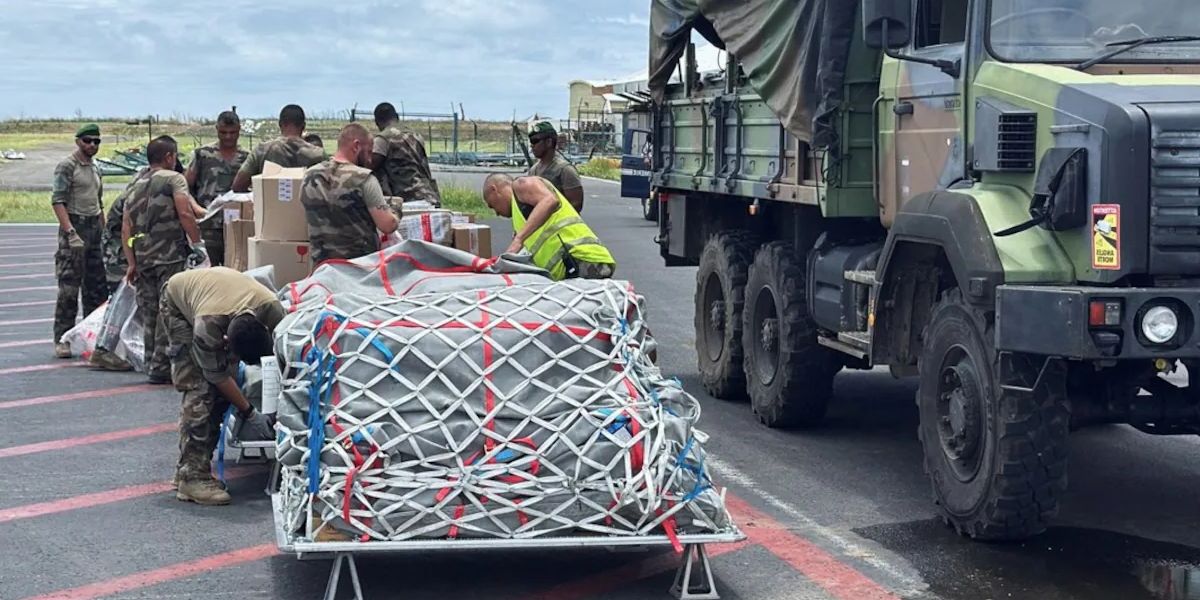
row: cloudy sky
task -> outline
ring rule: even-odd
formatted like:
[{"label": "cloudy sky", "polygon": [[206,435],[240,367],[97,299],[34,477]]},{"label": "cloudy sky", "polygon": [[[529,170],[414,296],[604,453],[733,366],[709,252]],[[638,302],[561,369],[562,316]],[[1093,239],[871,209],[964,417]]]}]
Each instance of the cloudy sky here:
[{"label": "cloudy sky", "polygon": [[0,118],[43,116],[125,116],[141,114],[209,116],[233,104],[245,116],[274,116],[283,104],[296,102],[316,116],[355,105],[368,109],[386,99],[411,111],[448,112],[452,103],[463,103],[468,119],[522,119],[533,113],[565,117],[569,79],[619,77],[645,69],[649,0],[237,0],[173,2],[138,0],[0,0]]}]

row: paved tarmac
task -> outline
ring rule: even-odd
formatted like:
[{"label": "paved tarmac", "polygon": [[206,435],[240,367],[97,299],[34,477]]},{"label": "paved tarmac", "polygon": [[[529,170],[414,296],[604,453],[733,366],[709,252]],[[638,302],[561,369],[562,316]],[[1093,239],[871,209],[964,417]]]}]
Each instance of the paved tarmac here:
[{"label": "paved tarmac", "polygon": [[[1120,425],[1084,430],[1071,437],[1070,487],[1055,525],[1044,535],[1021,544],[980,544],[961,539],[936,519],[916,440],[915,383],[895,380],[882,370],[843,373],[825,426],[811,431],[774,431],[759,425],[745,404],[718,401],[704,395],[696,377],[692,327],[694,268],[664,269],[653,241],[654,226],[643,220],[635,200],[618,198],[615,184],[587,180],[586,218],[619,260],[618,276],[631,280],[648,301],[650,325],[660,341],[660,365],[702,400],[700,427],[709,433],[710,466],[748,540],[740,544],[711,547],[719,589],[724,599],[827,598],[901,598],[1083,600],[1200,599],[1200,483],[1197,438],[1154,438]],[[51,356],[50,331],[54,295],[52,227],[0,226],[0,444],[0,598],[321,598],[330,561],[298,561],[274,548],[265,466],[247,465],[232,470],[233,506],[205,508],[176,501],[168,486],[176,456],[178,395],[169,388],[145,387],[141,375],[97,373]],[[631,552],[598,550],[419,553],[364,557],[358,564],[367,598],[666,598],[677,559],[668,549]],[[482,174],[438,173],[439,179],[478,187]],[[494,223],[493,245],[502,250],[508,237],[504,223]]]}]

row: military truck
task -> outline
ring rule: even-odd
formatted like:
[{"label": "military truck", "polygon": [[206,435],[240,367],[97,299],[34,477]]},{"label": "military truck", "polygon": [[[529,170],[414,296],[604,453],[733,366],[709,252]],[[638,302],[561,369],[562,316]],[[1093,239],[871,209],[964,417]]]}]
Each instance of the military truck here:
[{"label": "military truck", "polygon": [[[1090,424],[1123,423],[1153,435],[1200,434],[1200,40],[1200,3],[1190,0],[654,0],[651,12],[650,82],[653,104],[652,195],[659,205],[658,240],[666,266],[697,266],[695,329],[699,373],[708,392],[721,399],[748,398],[755,415],[767,427],[817,426],[827,410],[835,376],[844,370],[888,367],[894,375],[918,377],[919,436],[936,503],[945,520],[962,534],[988,540],[1023,538],[1044,531],[1067,485],[1067,433]],[[701,78],[695,72],[693,32],[729,52],[724,74]]]}]

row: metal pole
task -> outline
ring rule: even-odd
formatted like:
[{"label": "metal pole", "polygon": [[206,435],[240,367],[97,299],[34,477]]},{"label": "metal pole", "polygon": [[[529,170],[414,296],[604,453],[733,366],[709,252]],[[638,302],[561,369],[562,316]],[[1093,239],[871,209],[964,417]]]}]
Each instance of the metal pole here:
[{"label": "metal pole", "polygon": [[453,155],[453,164],[458,165],[459,163],[459,117],[453,106],[451,106],[453,119],[452,122],[452,133]]}]

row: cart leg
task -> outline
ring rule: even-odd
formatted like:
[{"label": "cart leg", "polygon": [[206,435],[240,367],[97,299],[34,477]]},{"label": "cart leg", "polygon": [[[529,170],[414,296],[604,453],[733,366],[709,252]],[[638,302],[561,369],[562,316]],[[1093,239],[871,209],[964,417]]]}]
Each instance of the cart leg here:
[{"label": "cart leg", "polygon": [[281,464],[277,461],[273,461],[271,470],[266,488],[266,494],[269,496],[279,491],[281,480]]},{"label": "cart leg", "polygon": [[[690,544],[685,547],[683,562],[677,571],[674,583],[670,591],[671,595],[680,600],[719,600],[705,544]],[[698,569],[693,571],[694,562]]]},{"label": "cart leg", "polygon": [[337,553],[335,557],[329,580],[328,581],[324,600],[336,600],[336,598],[339,587],[341,571],[344,563],[346,564],[349,572],[355,600],[363,600],[363,597],[358,576],[354,555],[349,553]]}]

